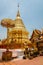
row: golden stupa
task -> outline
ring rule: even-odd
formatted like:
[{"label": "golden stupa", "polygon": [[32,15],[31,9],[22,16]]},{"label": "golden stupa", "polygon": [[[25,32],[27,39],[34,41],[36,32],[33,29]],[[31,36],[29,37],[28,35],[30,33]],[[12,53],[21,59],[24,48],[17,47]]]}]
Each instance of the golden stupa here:
[{"label": "golden stupa", "polygon": [[19,10],[18,10],[16,18],[14,21],[15,26],[11,29],[10,27],[9,30],[9,35],[8,33],[9,39],[11,39],[16,42],[14,43],[17,44],[23,47],[23,46],[26,42],[26,44],[30,43],[29,44],[31,43],[28,36],[29,33],[28,32],[26,29],[26,28],[21,18]]},{"label": "golden stupa", "polygon": [[[29,32],[27,31],[25,26],[21,18],[19,10],[18,10],[16,18],[14,21],[15,26],[13,28],[9,28],[9,33],[8,34],[9,40],[9,44],[12,38],[12,42],[16,45],[20,47],[24,47],[25,44],[30,44],[31,43],[28,36],[29,34]],[[12,44],[12,43],[11,42],[11,44]]]}]

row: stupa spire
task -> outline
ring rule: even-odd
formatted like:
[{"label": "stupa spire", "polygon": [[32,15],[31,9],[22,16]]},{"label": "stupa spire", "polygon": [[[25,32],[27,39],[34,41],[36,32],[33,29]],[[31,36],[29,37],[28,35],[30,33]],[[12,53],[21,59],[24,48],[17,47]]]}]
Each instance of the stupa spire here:
[{"label": "stupa spire", "polygon": [[19,6],[19,2],[18,4],[18,8],[17,17],[20,17]]}]

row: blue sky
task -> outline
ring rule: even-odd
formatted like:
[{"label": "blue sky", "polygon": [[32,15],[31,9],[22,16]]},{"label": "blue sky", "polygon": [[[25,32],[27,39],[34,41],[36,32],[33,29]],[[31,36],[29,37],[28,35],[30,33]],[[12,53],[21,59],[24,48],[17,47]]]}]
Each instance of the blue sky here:
[{"label": "blue sky", "polygon": [[[17,6],[19,2],[20,5],[20,11],[21,17],[26,27],[30,34],[31,36],[32,31],[35,29],[39,29],[39,30],[43,28],[43,0],[0,0],[0,21],[5,18],[9,18],[14,19],[16,18],[17,10],[18,12],[18,7]],[[3,28],[0,24],[0,39],[2,39],[6,38],[7,34],[6,32],[6,28]]]}]

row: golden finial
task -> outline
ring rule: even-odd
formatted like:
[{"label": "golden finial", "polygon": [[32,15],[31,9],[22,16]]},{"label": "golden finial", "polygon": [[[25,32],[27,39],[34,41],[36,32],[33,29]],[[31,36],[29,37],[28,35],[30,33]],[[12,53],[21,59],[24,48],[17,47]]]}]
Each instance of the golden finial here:
[{"label": "golden finial", "polygon": [[18,10],[19,8],[19,2],[18,4]]},{"label": "golden finial", "polygon": [[18,8],[17,17],[20,17],[19,8],[19,2],[18,4]]}]

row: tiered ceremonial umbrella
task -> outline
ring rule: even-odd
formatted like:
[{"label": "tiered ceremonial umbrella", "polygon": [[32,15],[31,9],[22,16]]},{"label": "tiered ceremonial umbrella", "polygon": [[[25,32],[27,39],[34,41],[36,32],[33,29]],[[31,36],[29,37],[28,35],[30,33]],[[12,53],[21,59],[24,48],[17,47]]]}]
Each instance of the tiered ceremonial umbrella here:
[{"label": "tiered ceremonial umbrella", "polygon": [[[8,35],[9,31],[9,28],[11,28],[15,26],[14,21],[11,19],[3,19],[2,21],[1,19],[1,24],[2,26],[7,28],[7,42],[9,45],[8,39],[9,39]],[[7,47],[7,49],[8,49],[8,48]]]}]

